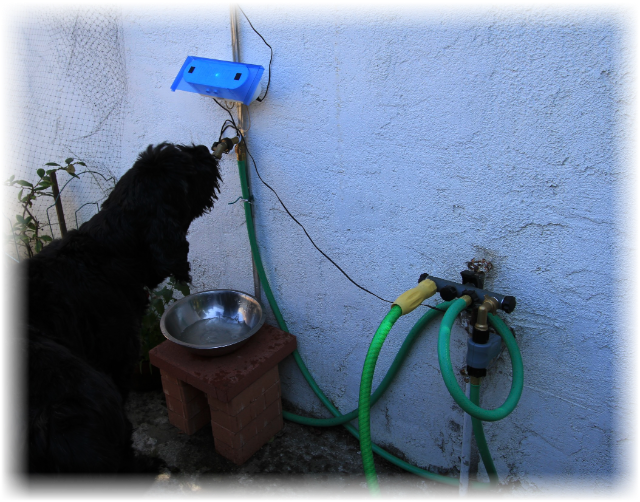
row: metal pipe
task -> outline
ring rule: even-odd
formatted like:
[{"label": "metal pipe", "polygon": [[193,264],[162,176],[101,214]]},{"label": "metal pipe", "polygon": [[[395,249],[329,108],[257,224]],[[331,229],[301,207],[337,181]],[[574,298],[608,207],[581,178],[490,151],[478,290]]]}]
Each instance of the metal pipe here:
[{"label": "metal pipe", "polygon": [[[463,422],[463,431],[462,442],[461,461],[459,483],[459,496],[465,496],[468,494],[469,482],[469,475],[471,463],[471,442],[473,429],[472,426],[472,417],[465,412]],[[469,399],[470,396],[470,384],[467,382],[465,394]]]},{"label": "metal pipe", "polygon": [[[232,57],[234,62],[241,62],[238,25],[238,6],[234,4],[230,6],[231,40],[232,42]],[[250,119],[249,110],[247,105],[238,103],[236,106],[238,119],[238,126],[243,136],[246,134],[250,127]]]},{"label": "metal pipe", "polygon": [[[242,141],[236,147],[237,158],[239,163],[243,162],[246,170],[246,176],[249,200],[253,199],[251,189],[247,159],[246,146],[246,133],[249,128],[249,120],[248,107],[244,104],[237,106],[238,114],[238,127],[242,135]],[[233,62],[240,62],[240,49],[238,27],[238,6],[233,3],[230,7],[230,18],[232,51]],[[254,295],[260,302],[261,296],[261,287],[260,280],[254,257],[252,256],[252,262],[254,286]],[[251,209],[252,223],[255,231],[254,205],[250,203]]]},{"label": "metal pipe", "polygon": [[232,53],[232,57],[234,62],[240,62],[240,53],[239,42],[238,29],[237,16],[238,10],[237,5],[233,4],[230,7],[230,25],[231,31]]}]

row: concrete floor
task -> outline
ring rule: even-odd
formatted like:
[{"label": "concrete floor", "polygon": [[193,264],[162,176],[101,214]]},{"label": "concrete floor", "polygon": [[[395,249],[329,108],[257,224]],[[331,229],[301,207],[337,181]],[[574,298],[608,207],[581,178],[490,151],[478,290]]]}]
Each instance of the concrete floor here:
[{"label": "concrete floor", "polygon": [[[221,495],[280,496],[307,494],[315,496],[368,496],[362,468],[359,443],[341,426],[329,428],[312,428],[285,421],[284,429],[241,466],[237,466],[216,453],[210,426],[206,426],[195,434],[188,436],[169,423],[162,390],[132,393],[126,409],[134,427],[134,449],[145,455],[159,458],[167,465],[160,468],[160,472],[144,489],[145,495],[198,494]],[[377,456],[376,463],[382,495],[394,498],[440,494],[457,497],[458,490],[409,474]]]}]

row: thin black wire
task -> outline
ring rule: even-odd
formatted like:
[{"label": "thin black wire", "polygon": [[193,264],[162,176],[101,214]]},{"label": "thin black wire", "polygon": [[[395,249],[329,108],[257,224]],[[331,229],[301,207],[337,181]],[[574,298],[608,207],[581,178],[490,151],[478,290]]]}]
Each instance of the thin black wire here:
[{"label": "thin black wire", "polygon": [[361,286],[357,283],[337,264],[323,251],[317,246],[305,228],[291,213],[273,188],[263,180],[257,168],[255,160],[249,151],[245,142],[245,148],[247,149],[247,153],[253,162],[254,169],[262,183],[269,189],[272,191],[284,209],[294,222],[300,226],[309,240],[317,250],[341,272],[349,281],[362,290],[387,303],[394,303],[381,297]]},{"label": "thin black wire", "polygon": [[229,128],[233,128],[238,136],[242,137],[242,136],[236,124],[232,114],[230,110],[224,106],[217,100],[214,97],[213,99],[217,105],[228,113],[231,119],[226,119],[223,124],[219,136],[218,141],[220,141],[224,132]]},{"label": "thin black wire", "polygon": [[[333,260],[323,251],[318,247],[309,234],[306,229],[293,215],[288,209],[277,193],[261,176],[257,168],[257,164],[250,152],[247,146],[246,142],[244,142],[247,153],[251,159],[255,171],[259,179],[268,189],[272,191],[286,212],[293,221],[300,226],[307,237],[314,247],[331,263],[353,284],[360,289],[386,303],[394,303],[381,297],[360,285],[356,282]],[[221,108],[229,113],[231,119],[226,119],[222,127],[220,135],[218,140],[221,140],[223,132],[228,128],[233,128],[238,135],[241,136],[230,111],[214,98],[214,100]],[[425,304],[420,304],[432,309],[441,310],[436,307]]]},{"label": "thin black wire", "polygon": [[[244,145],[251,160],[252,160],[254,169],[260,180],[268,189],[272,191],[286,212],[291,218],[296,223],[301,227],[307,237],[316,249],[342,273],[349,281],[362,290],[387,303],[392,303],[392,302],[381,297],[361,286],[357,283],[338,265],[323,251],[317,246],[305,228],[292,214],[288,209],[277,193],[269,184],[264,181],[259,172],[255,160],[251,154],[245,141]],[[239,135],[239,132],[232,115],[228,109],[226,108],[214,98],[214,100],[220,107],[228,112],[230,116],[230,119],[226,119],[222,127],[220,135],[218,140],[220,141],[225,130],[230,127],[234,129]],[[227,123],[231,121],[231,125]]]},{"label": "thin black wire", "polygon": [[273,51],[272,47],[268,44],[264,38],[254,27],[251,22],[242,8],[238,4],[238,7],[250,25],[253,30],[262,40],[270,49],[271,54],[268,69],[268,81],[265,93],[261,98],[255,99],[259,102],[262,102],[266,97],[269,88],[270,82],[271,67],[273,56]]}]

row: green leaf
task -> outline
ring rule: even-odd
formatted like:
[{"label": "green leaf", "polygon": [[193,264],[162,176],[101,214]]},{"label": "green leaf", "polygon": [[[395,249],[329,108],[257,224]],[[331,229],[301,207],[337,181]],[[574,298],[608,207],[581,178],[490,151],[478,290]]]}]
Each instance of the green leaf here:
[{"label": "green leaf", "polygon": [[27,225],[26,224],[25,218],[21,215],[17,214],[16,216],[16,220],[23,225]]},{"label": "green leaf", "polygon": [[73,165],[69,165],[66,167],[66,171],[70,174],[72,175],[75,174],[75,166]]},{"label": "green leaf", "polygon": [[85,167],[86,167],[86,164],[84,162],[80,162],[80,161],[75,164],[77,164],[81,165]]},{"label": "green leaf", "polygon": [[53,238],[47,235],[43,235],[39,238],[44,242],[51,242]]},{"label": "green leaf", "polygon": [[35,244],[35,252],[38,253],[42,250],[43,246],[42,242],[39,240],[37,240]]},{"label": "green leaf", "polygon": [[33,187],[33,185],[25,180],[17,180],[16,179],[15,184],[21,185],[19,186],[24,186]]},{"label": "green leaf", "polygon": [[187,283],[181,282],[176,281],[174,285],[175,289],[176,289],[184,296],[189,296],[190,294],[190,289]]},{"label": "green leaf", "polygon": [[47,181],[42,181],[38,184],[38,188],[35,189],[38,190],[43,190],[48,188],[51,187],[51,183]]},{"label": "green leaf", "polygon": [[18,198],[22,203],[22,197],[24,189],[21,189],[18,194]]},{"label": "green leaf", "polygon": [[27,223],[27,227],[35,231],[36,229],[37,231],[37,227],[34,222],[32,222],[28,224]]},{"label": "green leaf", "polygon": [[7,183],[13,183],[14,178],[15,180],[15,175],[11,175],[11,176],[7,181]]},{"label": "green leaf", "polygon": [[161,297],[164,301],[164,303],[168,303],[173,299],[173,295],[172,291],[165,286],[160,290],[155,292],[157,295]]},{"label": "green leaf", "polygon": [[45,170],[41,168],[40,167],[37,171],[38,176],[42,178],[45,174]]},{"label": "green leaf", "polygon": [[[58,164],[53,162],[48,162],[50,163],[46,163],[45,165],[50,166],[55,166],[62,167]],[[54,171],[53,169],[52,171]]]},{"label": "green leaf", "polygon": [[155,297],[157,298],[153,298],[150,302],[151,307],[161,316],[164,310],[164,303],[161,298]]},{"label": "green leaf", "polygon": [[74,158],[67,158],[65,161],[65,162],[68,166],[72,161],[73,163]]}]

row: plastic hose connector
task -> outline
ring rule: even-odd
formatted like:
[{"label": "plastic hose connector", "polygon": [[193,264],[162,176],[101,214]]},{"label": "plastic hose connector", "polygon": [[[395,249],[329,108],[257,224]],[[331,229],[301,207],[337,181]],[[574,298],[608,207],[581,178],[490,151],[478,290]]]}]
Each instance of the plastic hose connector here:
[{"label": "plastic hose connector", "polygon": [[472,338],[469,338],[467,342],[467,365],[474,368],[483,369],[488,368],[489,364],[500,352],[502,348],[502,338],[492,332],[489,336],[489,341],[483,344],[474,342]]},{"label": "plastic hose connector", "polygon": [[394,301],[393,305],[396,305],[400,307],[402,311],[402,315],[405,315],[409,313],[419,306],[423,301],[434,295],[437,291],[437,284],[429,279],[425,279],[418,284],[418,286],[407,291],[401,295]]}]

